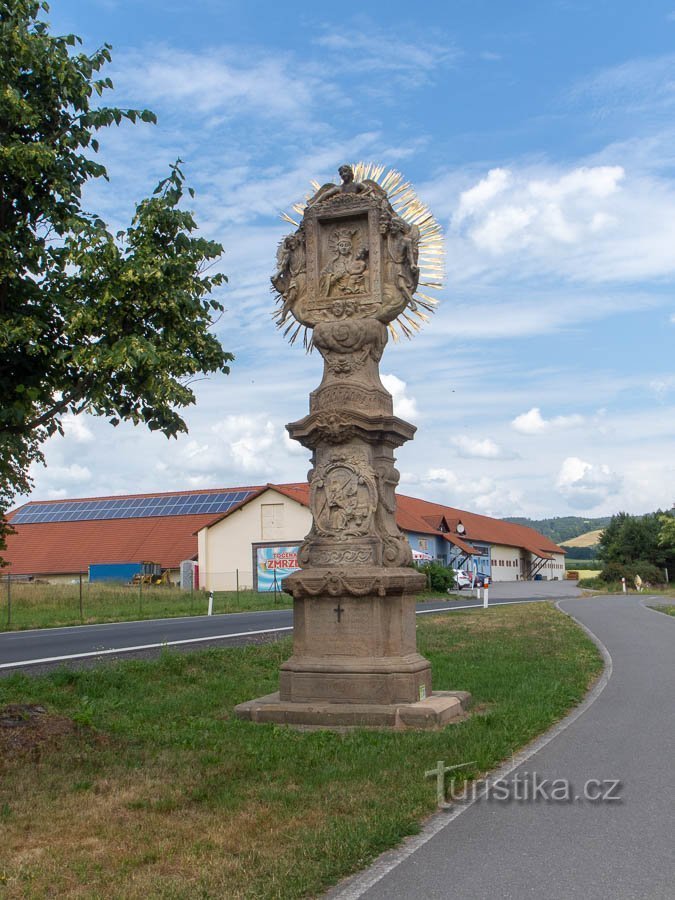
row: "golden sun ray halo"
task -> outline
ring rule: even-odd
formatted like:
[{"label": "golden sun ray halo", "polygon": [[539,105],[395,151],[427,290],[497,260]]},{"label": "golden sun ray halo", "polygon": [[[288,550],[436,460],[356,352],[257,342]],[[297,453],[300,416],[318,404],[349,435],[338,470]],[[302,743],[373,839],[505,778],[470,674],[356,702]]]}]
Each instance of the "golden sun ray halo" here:
[{"label": "golden sun ray halo", "polygon": [[[388,327],[395,341],[399,339],[398,328],[405,337],[411,338],[429,318],[428,313],[433,313],[439,301],[427,291],[437,292],[443,288],[445,249],[442,229],[430,210],[417,196],[411,183],[398,171],[376,163],[362,161],[352,165],[356,181],[373,180],[384,189],[394,210],[403,220],[419,229],[419,261],[420,274],[418,288],[413,297],[414,304],[399,315]],[[293,205],[292,210],[301,218],[309,200],[322,185],[313,180],[311,184],[313,191],[307,194],[304,200]],[[297,228],[301,223],[287,213],[282,213],[280,218]]]}]

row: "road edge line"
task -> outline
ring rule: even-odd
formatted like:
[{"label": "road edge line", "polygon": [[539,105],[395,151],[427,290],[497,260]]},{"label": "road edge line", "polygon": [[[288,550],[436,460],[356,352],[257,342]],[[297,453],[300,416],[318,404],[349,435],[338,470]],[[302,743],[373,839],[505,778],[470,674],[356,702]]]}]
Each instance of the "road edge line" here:
[{"label": "road edge line", "polygon": [[107,655],[120,654],[196,643],[280,632],[293,630],[293,626],[285,626],[286,627],[269,628],[257,631],[251,631],[221,635],[211,635],[188,639],[157,642],[149,644],[118,648],[104,649],[73,654],[0,664],[0,669],[22,668],[27,666],[103,656]]},{"label": "road edge line", "polygon": [[[326,900],[358,900],[369,890],[483,797],[485,792],[483,787],[468,803],[435,813],[426,821],[419,834],[405,839],[401,847],[387,851],[371,864],[366,871],[352,876],[323,895]],[[586,712],[600,696],[609,682],[613,672],[613,663],[611,655],[607,647],[590,628],[560,606],[561,602],[568,602],[570,598],[555,601],[556,608],[575,622],[589,637],[599,650],[604,663],[603,672],[581,702],[569,714],[495,770],[489,773],[491,780],[504,779],[550,743]]]}]

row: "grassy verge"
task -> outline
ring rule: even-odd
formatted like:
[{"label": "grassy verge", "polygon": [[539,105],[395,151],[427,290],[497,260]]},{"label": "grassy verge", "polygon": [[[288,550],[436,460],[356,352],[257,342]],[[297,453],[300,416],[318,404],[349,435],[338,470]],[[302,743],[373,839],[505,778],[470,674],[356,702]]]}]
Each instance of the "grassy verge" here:
[{"label": "grassy verge", "polygon": [[[581,588],[591,589],[598,592],[613,594],[623,593],[623,587],[621,581],[609,582],[605,582],[603,579],[599,578],[583,578],[579,580],[578,585]],[[632,582],[627,581],[626,587],[629,594],[647,593],[652,594],[659,594],[668,597],[675,597],[675,587],[660,585],[643,586],[642,592],[637,592]]]},{"label": "grassy verge", "polygon": [[35,678],[17,674],[0,682],[0,711],[9,704],[34,704],[47,709],[52,726],[30,740],[32,724],[0,729],[0,823],[0,893],[7,897],[84,896],[114,898],[293,898],[313,896],[418,829],[420,820],[435,809],[435,783],[422,775],[441,758],[448,764],[477,760],[476,773],[488,770],[547,728],[580,700],[602,666],[596,648],[574,623],[549,604],[532,604],[428,618],[418,626],[420,650],[433,662],[435,688],[471,690],[480,712],[440,733],[391,733],[360,730],[341,735],[323,731],[307,733],[237,721],[230,716],[234,704],[276,689],[279,663],[290,654],[290,642],[187,654],[167,653],[154,662],[129,661],[81,671],[63,671]]},{"label": "grassy verge", "polygon": [[[190,592],[167,586],[114,586],[102,584],[83,584],[81,608],[78,584],[54,585],[27,583],[13,583],[11,587],[8,601],[5,585],[0,584],[0,631],[16,630],[198,615],[207,613],[208,594],[202,591]],[[214,592],[214,614],[287,608],[292,606],[292,598],[281,591],[258,593],[248,589],[237,592]],[[419,595],[419,600],[448,599],[447,593],[426,591]]]},{"label": "grassy verge", "polygon": [[[10,585],[9,600],[6,590],[0,593],[0,631],[25,629],[206,614],[209,595],[202,591],[188,592],[170,586],[114,586],[102,584],[83,584],[81,607],[79,584],[55,585],[24,583]],[[291,598],[282,592],[275,593],[259,593],[249,590],[235,592],[214,592],[214,614],[288,607],[293,604]]]},{"label": "grassy verge", "polygon": [[675,616],[675,605],[666,606],[664,605],[651,605],[650,608],[662,613],[664,613],[671,616]]}]

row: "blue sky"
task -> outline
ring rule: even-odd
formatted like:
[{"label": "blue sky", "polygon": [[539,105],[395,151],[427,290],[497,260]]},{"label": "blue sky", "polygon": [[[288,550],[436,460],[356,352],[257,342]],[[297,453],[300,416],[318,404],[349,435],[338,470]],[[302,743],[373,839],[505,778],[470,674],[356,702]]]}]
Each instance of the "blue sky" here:
[{"label": "blue sky", "polygon": [[237,355],[231,375],[198,384],[198,405],[186,414],[191,433],[176,442],[127,426],[114,427],[90,417],[66,421],[66,436],[52,439],[47,448],[47,468],[35,470],[35,499],[305,479],[308,455],[285,439],[283,425],[307,413],[307,394],[320,380],[321,360],[285,343],[272,326],[269,284],[277,242],[287,228],[278,215],[306,193],[311,179],[334,180],[343,161],[372,160],[398,168],[408,177],[446,230],[447,276],[438,313],[416,340],[388,347],[381,366],[399,414],[418,425],[416,440],[398,452],[402,491],[490,515],[594,515],[668,507],[675,501],[675,123],[675,4],[612,2],[481,2],[334,4],[160,0],[53,0],[52,31],[80,33],[90,50],[105,41],[113,44],[111,104],[151,107],[159,125],[112,129],[101,142],[112,184],[91,188],[85,202],[118,227],[179,155],[197,195],[193,206],[204,233],[226,246],[220,267],[231,279],[222,294],[227,311],[215,327],[226,348]]}]

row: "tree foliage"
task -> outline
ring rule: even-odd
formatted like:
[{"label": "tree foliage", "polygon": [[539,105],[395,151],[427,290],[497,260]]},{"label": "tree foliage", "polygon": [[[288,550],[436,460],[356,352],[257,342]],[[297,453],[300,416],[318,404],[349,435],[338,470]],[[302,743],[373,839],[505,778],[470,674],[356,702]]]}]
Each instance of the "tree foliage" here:
[{"label": "tree foliage", "polygon": [[611,573],[617,573],[621,568],[635,568],[642,564],[648,564],[662,569],[667,566],[672,574],[675,567],[675,518],[671,515],[659,511],[641,516],[633,516],[623,512],[614,516],[600,538],[599,556],[604,562],[604,568]]},{"label": "tree foliage", "polygon": [[227,372],[231,358],[211,331],[212,315],[223,307],[209,294],[227,278],[207,272],[224,250],[220,244],[197,236],[193,215],[180,207],[186,189],[179,159],[152,195],[139,203],[129,227],[113,235],[100,217],[82,207],[82,190],[88,182],[107,178],[106,168],[97,160],[99,130],[126,121],[155,122],[151,111],[95,106],[96,99],[113,86],[109,78],[98,75],[112,56],[107,44],[91,55],[76,51],[81,39],[74,35],[52,36],[41,16],[49,6],[37,0],[0,0],[0,331],[0,514],[16,495],[30,489],[29,465],[42,459],[41,444],[61,428],[63,414],[87,412],[107,417],[113,425],[124,419],[173,436],[187,429],[179,410],[195,402],[189,381],[200,373]]},{"label": "tree foliage", "polygon": [[451,569],[439,563],[432,561],[427,562],[415,562],[414,567],[426,576],[429,589],[438,592],[444,592],[454,587],[454,575]]},{"label": "tree foliage", "polygon": [[[588,532],[604,528],[610,522],[610,517],[587,518],[576,516],[563,516],[535,520],[525,517],[506,517],[504,521],[527,526],[550,538],[556,544],[563,545],[570,540]],[[580,548],[574,547],[575,551]]]}]

